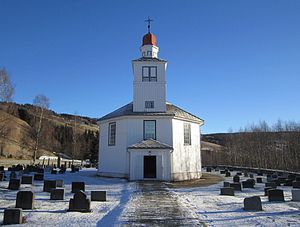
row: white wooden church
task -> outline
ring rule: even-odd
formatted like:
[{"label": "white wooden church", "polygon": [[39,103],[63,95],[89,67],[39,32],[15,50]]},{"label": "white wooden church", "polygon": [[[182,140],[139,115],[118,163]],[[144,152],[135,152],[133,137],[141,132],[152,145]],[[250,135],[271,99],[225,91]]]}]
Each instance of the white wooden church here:
[{"label": "white wooden church", "polygon": [[150,26],[148,26],[148,32],[143,38],[140,50],[141,54],[140,58],[132,61],[133,72],[134,76],[133,85],[133,101],[99,119],[98,123],[100,128],[99,149],[99,175],[101,176],[126,178],[130,180],[151,180],[176,181],[201,178],[200,127],[203,123],[203,120],[189,113],[170,103],[166,102],[166,71],[167,61],[158,58],[159,47],[156,44],[156,37],[150,31]]}]

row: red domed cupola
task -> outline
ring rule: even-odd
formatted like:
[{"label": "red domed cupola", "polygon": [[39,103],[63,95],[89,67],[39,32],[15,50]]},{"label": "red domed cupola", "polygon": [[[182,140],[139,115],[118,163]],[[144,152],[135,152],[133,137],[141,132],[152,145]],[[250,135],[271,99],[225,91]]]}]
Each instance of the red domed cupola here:
[{"label": "red domed cupola", "polygon": [[149,32],[145,35],[144,35],[143,39],[143,43],[142,46],[147,45],[152,45],[156,46],[156,36]]}]

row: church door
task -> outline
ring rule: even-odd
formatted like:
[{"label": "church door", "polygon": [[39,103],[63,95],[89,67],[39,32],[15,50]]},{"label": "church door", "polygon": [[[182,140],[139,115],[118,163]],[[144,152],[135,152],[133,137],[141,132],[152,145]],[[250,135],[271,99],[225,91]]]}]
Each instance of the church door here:
[{"label": "church door", "polygon": [[144,178],[156,178],[156,156],[144,156]]}]

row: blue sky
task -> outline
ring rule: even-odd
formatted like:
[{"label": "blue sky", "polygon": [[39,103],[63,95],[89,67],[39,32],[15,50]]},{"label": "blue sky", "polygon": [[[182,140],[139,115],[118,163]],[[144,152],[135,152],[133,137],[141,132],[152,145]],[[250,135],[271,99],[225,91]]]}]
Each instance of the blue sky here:
[{"label": "blue sky", "polygon": [[144,20],[149,16],[153,18],[152,32],[156,35],[160,51],[159,56],[168,61],[167,76],[167,100],[205,120],[204,133],[225,132],[230,128],[234,130],[260,120],[265,120],[271,124],[279,119],[300,121],[300,0],[254,0],[160,1],[137,1],[55,0],[31,1],[0,0],[0,67],[6,67],[16,87],[15,102],[22,103],[31,103],[35,95],[43,93],[50,98],[50,108],[59,113],[73,113],[93,117],[100,117],[131,101],[133,93],[132,86],[133,78],[131,60],[140,57],[139,49],[143,35],[147,32],[147,26]]}]

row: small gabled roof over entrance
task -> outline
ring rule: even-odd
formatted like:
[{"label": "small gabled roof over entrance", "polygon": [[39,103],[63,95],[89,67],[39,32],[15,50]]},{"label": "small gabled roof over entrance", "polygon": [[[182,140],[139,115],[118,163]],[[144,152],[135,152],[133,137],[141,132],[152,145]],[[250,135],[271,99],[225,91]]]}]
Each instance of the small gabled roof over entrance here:
[{"label": "small gabled roof over entrance", "polygon": [[143,140],[140,142],[129,146],[128,149],[165,149],[174,150],[172,149],[174,148],[169,145],[153,139],[146,139],[148,140]]}]

